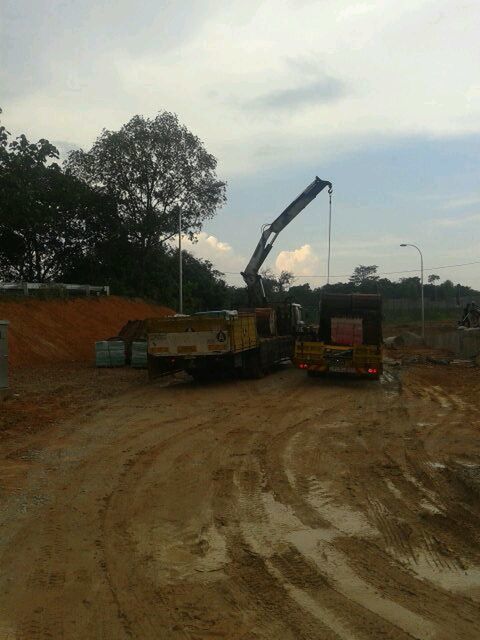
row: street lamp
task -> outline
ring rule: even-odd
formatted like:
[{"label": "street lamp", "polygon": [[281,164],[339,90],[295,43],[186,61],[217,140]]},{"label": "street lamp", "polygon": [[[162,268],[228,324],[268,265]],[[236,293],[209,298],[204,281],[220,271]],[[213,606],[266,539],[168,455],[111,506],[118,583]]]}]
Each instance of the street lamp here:
[{"label": "street lamp", "polygon": [[420,255],[421,275],[421,303],[422,325],[422,330],[421,328],[422,335],[422,339],[426,338],[425,337],[425,330],[424,295],[424,276],[423,259],[423,255],[419,247],[413,244],[403,243],[399,245],[402,247],[408,247],[406,246],[414,247],[418,251]]}]

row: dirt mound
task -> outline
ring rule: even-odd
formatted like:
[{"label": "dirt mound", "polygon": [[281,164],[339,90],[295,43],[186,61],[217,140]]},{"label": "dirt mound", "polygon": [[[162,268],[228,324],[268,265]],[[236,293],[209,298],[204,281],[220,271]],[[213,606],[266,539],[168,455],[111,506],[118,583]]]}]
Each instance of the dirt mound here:
[{"label": "dirt mound", "polygon": [[148,317],[169,315],[174,313],[171,309],[136,299],[128,299],[115,296],[94,298],[86,298],[70,300],[40,300],[0,301],[0,318],[10,321],[9,334],[9,361],[11,366],[18,367],[56,362],[93,361],[94,355],[94,342],[117,335],[128,320],[142,320]]}]

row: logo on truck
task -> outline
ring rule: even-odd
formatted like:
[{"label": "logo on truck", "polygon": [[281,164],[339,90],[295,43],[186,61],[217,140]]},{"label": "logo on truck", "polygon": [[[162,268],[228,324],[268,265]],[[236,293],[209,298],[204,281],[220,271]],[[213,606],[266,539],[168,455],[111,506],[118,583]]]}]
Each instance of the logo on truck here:
[{"label": "logo on truck", "polygon": [[222,343],[226,341],[226,335],[223,331],[219,331],[216,335],[216,339],[217,341]]}]

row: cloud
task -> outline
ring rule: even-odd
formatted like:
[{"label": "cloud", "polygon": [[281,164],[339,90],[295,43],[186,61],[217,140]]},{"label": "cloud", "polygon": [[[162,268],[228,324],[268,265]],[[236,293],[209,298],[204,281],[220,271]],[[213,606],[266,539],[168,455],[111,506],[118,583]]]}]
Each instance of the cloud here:
[{"label": "cloud", "polygon": [[[76,3],[57,0],[6,1],[4,26],[0,25],[0,57],[6,61],[0,69],[5,117],[12,131],[25,131],[30,137],[69,140],[87,148],[103,128],[116,129],[138,112],[149,116],[162,109],[174,110],[185,124],[205,141],[207,148],[219,158],[219,168],[227,174],[251,173],[286,162],[295,163],[318,157],[329,159],[341,150],[355,148],[364,136],[380,140],[393,136],[469,134],[480,126],[480,94],[476,77],[480,48],[477,30],[479,3],[463,3],[460,9],[456,1],[405,0],[313,2],[234,0],[199,0],[188,7],[170,0],[145,0],[141,12],[132,12],[131,0],[118,0],[113,16],[108,4],[92,0]],[[278,153],[266,154],[262,151],[282,142]],[[71,41],[72,27],[75,31],[75,47]]]},{"label": "cloud", "polygon": [[198,234],[196,243],[184,238],[182,242],[183,247],[191,253],[197,258],[206,259],[212,262],[215,268],[223,272],[233,272],[238,275],[245,266],[247,260],[241,255],[237,254],[233,247],[227,242],[223,242],[215,236],[202,231]]},{"label": "cloud", "polygon": [[360,3],[356,4],[352,4],[347,6],[342,10],[340,11],[339,18],[344,20],[353,19],[369,14],[379,8],[378,4],[372,3]]},{"label": "cloud", "polygon": [[276,258],[275,265],[277,272],[286,271],[292,272],[296,276],[309,276],[318,274],[320,267],[320,259],[309,244],[305,244],[299,248],[292,251],[281,251]]},{"label": "cloud", "polygon": [[473,206],[480,205],[480,195],[479,194],[463,197],[450,199],[443,203],[441,207],[443,209],[452,209],[468,207]]},{"label": "cloud", "polygon": [[250,101],[247,106],[257,109],[263,109],[288,110],[305,107],[311,105],[317,105],[331,102],[339,99],[346,94],[345,84],[335,78],[325,77],[314,82],[310,82],[296,87],[271,91]]},{"label": "cloud", "polygon": [[480,214],[479,213],[456,218],[450,218],[436,219],[435,222],[440,225],[446,227],[461,226],[469,223],[476,222],[480,221]]}]

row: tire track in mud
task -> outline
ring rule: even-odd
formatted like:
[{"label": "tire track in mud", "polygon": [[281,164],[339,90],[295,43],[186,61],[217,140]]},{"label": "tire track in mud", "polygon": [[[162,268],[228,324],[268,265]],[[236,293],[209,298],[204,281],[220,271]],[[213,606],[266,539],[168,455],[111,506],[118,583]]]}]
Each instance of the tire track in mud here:
[{"label": "tire track in mud", "polygon": [[[272,477],[278,481],[281,475],[278,469],[282,469],[280,457],[279,455],[271,467],[274,471],[271,477],[266,474],[266,478],[262,484],[266,486],[271,485],[275,498],[281,496],[286,504],[290,506],[295,514],[302,520],[301,512],[305,509],[299,506],[301,502],[296,496],[294,500],[291,499],[293,486],[287,490],[278,488],[281,483],[272,481]],[[412,627],[407,618],[413,618],[416,610],[419,610],[419,615],[425,614],[424,609],[416,607],[414,601],[409,602],[410,609],[402,611],[403,620],[400,621],[400,627],[406,627],[407,634],[410,633],[416,637],[433,637],[436,633],[432,622],[428,622],[424,618],[420,617],[417,624]],[[391,525],[388,511],[384,509],[384,521],[388,523],[393,541],[412,557],[416,557],[410,545],[405,547],[404,541],[409,536],[403,534],[402,529],[399,534]],[[425,533],[423,537],[425,546],[432,551],[433,547],[433,542],[438,542],[433,538],[429,536]],[[284,485],[288,484],[301,485],[301,481],[292,483],[291,477],[291,473],[285,472]],[[406,576],[410,582],[410,590],[418,586],[415,581],[408,572]],[[311,525],[314,520],[311,514],[304,521],[304,525]],[[404,571],[402,567],[397,565],[394,569],[396,573]],[[449,567],[448,563],[443,560],[440,567]],[[435,618],[436,614],[431,613],[427,616],[432,620]],[[375,548],[370,550],[375,554],[379,551]],[[394,612],[390,611],[389,614],[391,619]],[[303,482],[303,490],[308,483]],[[381,503],[377,502],[377,512]],[[398,609],[403,609],[403,605],[398,605]],[[406,525],[407,534],[410,526]],[[295,427],[290,427],[289,430],[295,430]],[[364,575],[364,579],[368,579],[368,575]],[[465,630],[467,638],[469,631]],[[294,437],[299,434],[298,429]]]},{"label": "tire track in mud", "polygon": [[[436,384],[426,387],[419,386],[426,405],[417,408],[418,413],[414,415],[412,407],[412,421],[421,417],[420,410],[425,412],[425,422],[416,422],[417,429],[406,444],[406,460],[408,472],[404,476],[418,496],[416,503],[428,528],[420,528],[420,541],[419,546],[423,556],[422,560],[432,568],[441,572],[445,570],[460,574],[465,569],[464,562],[458,553],[453,553],[451,549],[463,549],[466,557],[476,564],[480,564],[480,556],[478,552],[478,544],[466,546],[465,542],[478,540],[478,532],[480,528],[480,520],[477,509],[472,509],[472,502],[459,499],[459,488],[452,471],[450,456],[445,457],[440,454],[432,458],[432,444],[435,449],[438,443],[442,444],[458,426],[473,419],[477,412],[474,406]],[[438,404],[443,408],[432,423],[431,412],[428,408],[428,403]],[[411,395],[415,396],[415,388]],[[416,558],[416,565],[420,561]]]},{"label": "tire track in mud", "polygon": [[[342,570],[338,563],[329,572],[326,551],[330,554],[335,551],[330,542],[337,535],[332,533],[332,526],[317,514],[316,528],[311,529],[312,521],[311,516],[302,522],[304,509],[300,507],[302,500],[296,497],[294,501],[289,500],[292,494],[291,487],[286,493],[284,487],[288,485],[288,479],[286,474],[282,484],[279,480],[279,458],[270,467],[276,470],[277,482],[270,479],[255,483],[258,488],[271,483],[274,499],[288,498],[283,502],[277,503],[279,509],[284,509],[283,517],[297,519],[291,526],[297,540],[289,541],[288,534],[283,542],[288,547],[289,560],[282,559],[282,555],[276,554],[276,567],[277,579],[281,574],[285,583],[293,586],[312,602],[316,602],[319,614],[328,619],[327,611],[333,617],[342,628],[345,636],[345,611],[348,611],[349,637],[372,637],[371,632],[393,638],[409,637],[409,631],[414,630],[418,633],[414,637],[433,637],[433,625],[420,618],[411,624],[416,615],[412,612],[404,611],[403,607],[392,604],[389,612],[375,591],[370,590],[370,608],[363,606],[362,598],[349,598],[347,594],[342,592],[342,585],[334,587],[328,584],[333,579],[334,585]],[[291,426],[281,433],[284,440],[288,440],[288,432],[294,430],[296,435],[300,432],[298,426]],[[318,554],[311,545],[323,545],[323,558],[318,558]],[[248,493],[249,484],[244,488],[248,495],[244,501],[250,505],[254,502],[254,497]],[[250,531],[250,545],[260,544],[255,538],[255,532]],[[342,584],[345,589],[347,582],[355,582],[355,577],[348,571],[348,579]],[[277,521],[270,534],[282,529],[282,522]],[[408,632],[403,632],[398,625],[400,616]],[[319,581],[328,586],[328,590],[318,591]],[[247,521],[254,520],[253,515],[249,513],[242,519]],[[310,558],[306,559],[303,555],[308,546]],[[260,512],[262,506],[256,505],[255,512]],[[424,635],[418,635],[420,627],[425,631]],[[322,574],[321,563],[328,572]],[[314,542],[300,539],[313,537]],[[307,580],[308,575],[315,576],[314,580]],[[382,619],[381,613],[391,620]],[[362,587],[368,591],[367,582]],[[368,634],[364,636],[365,629],[369,629]],[[270,444],[275,446],[277,438]],[[254,522],[249,529],[256,527]],[[312,558],[316,566],[312,567]],[[293,575],[297,579],[292,583]],[[325,598],[325,593],[329,593],[329,597]],[[343,572],[348,570],[344,565]],[[356,583],[362,582],[357,578]],[[289,566],[292,570],[286,571]]]},{"label": "tire track in mud", "polygon": [[[134,503],[139,490],[131,488],[133,484],[140,485],[142,479],[155,464],[173,448],[181,449],[184,445],[184,441],[200,435],[202,431],[219,430],[227,420],[224,412],[221,417],[204,419],[193,427],[185,429],[158,444],[141,451],[127,464],[117,485],[106,502],[102,540],[114,540],[115,524],[109,521],[109,514],[115,514],[114,520],[118,520],[118,515],[129,508],[130,504],[122,507],[123,495],[128,496],[126,502]],[[118,551],[118,547],[123,545],[125,554],[135,555],[135,543],[129,535],[125,535],[125,526],[117,527],[123,531],[122,540],[116,540],[113,550],[102,545],[105,561],[105,569],[108,573],[108,580],[113,591],[124,595],[127,585],[123,584],[124,572],[123,568],[111,569],[115,566],[114,558]],[[167,600],[171,606],[161,606],[161,614],[159,614],[158,591],[155,601],[151,601],[151,593],[155,590],[150,583],[150,589],[141,589],[141,601],[152,606],[143,606],[146,610],[145,615],[152,617],[152,611],[155,611],[153,624],[147,626],[153,629],[163,628],[169,633],[175,632],[175,618],[171,612],[178,609],[171,597],[163,597],[164,605]],[[188,633],[193,637],[197,632],[206,636],[217,634],[214,629],[205,629],[208,605],[202,607],[204,614],[197,622],[190,620]],[[136,627],[129,614],[129,610],[138,610],[138,602],[128,601],[119,606],[121,618],[127,622],[127,632]],[[248,406],[248,401],[254,399],[256,404],[258,400],[255,390],[248,389],[247,400],[241,404]],[[229,436],[236,433],[241,433],[243,438],[251,431],[237,428],[228,432]],[[142,637],[149,638],[151,631],[142,623],[141,628]],[[294,390],[285,397],[284,402],[290,402],[298,393]],[[137,590],[139,584],[145,579],[138,576],[136,580],[131,580]],[[170,631],[165,628],[165,618],[171,618]],[[117,581],[116,577],[111,576],[118,574],[120,587],[114,586]],[[215,467],[210,460],[205,460],[205,465]],[[229,454],[236,457],[238,446]],[[193,603],[189,602],[186,609],[191,609]],[[253,411],[258,411],[255,403]],[[174,590],[176,597],[179,590]],[[245,418],[249,421],[248,413]],[[137,470],[142,467],[141,473]]]},{"label": "tire track in mud", "polygon": [[[175,605],[167,590],[163,592],[146,578],[145,572],[134,566],[132,576],[126,576],[124,567],[118,563],[118,550],[122,550],[122,556],[134,558],[138,555],[136,543],[129,532],[128,521],[128,514],[141,485],[142,478],[159,462],[161,454],[165,454],[173,447],[179,448],[181,441],[201,432],[212,428],[212,420],[203,420],[160,442],[139,451],[127,461],[114,489],[109,495],[105,502],[101,535],[101,548],[104,559],[103,568],[115,599],[118,604],[119,615],[125,622],[125,629],[129,636],[157,639],[159,630],[174,637],[186,637],[181,629],[176,629],[176,617],[173,612],[178,611],[182,617],[181,607]],[[189,602],[187,606],[189,611],[201,609]],[[196,622],[202,632],[205,632],[204,624],[201,620]],[[190,635],[195,633],[194,623],[190,620]]]},{"label": "tire track in mud", "polygon": [[[38,564],[32,568],[24,591],[34,596],[30,610],[24,607],[15,632],[24,640],[105,638],[271,640],[369,640],[380,637],[392,640],[469,640],[480,635],[478,607],[470,598],[441,587],[418,573],[429,571],[440,574],[459,572],[458,551],[475,556],[479,540],[461,541],[461,526],[451,522],[458,513],[473,527],[477,521],[473,505],[458,504],[459,486],[450,482],[448,459],[434,456],[447,432],[451,411],[471,411],[457,402],[452,410],[442,409],[431,426],[418,426],[438,403],[433,396],[409,396],[409,386],[393,393],[392,386],[310,381],[287,371],[257,382],[234,385],[179,385],[155,398],[153,388],[132,397],[123,416],[121,402],[101,415],[82,436],[89,453],[68,466],[68,491],[58,479],[54,500],[49,501],[41,536],[26,538],[37,541]],[[62,609],[63,595],[70,593],[70,603],[92,584],[98,589],[84,611],[88,621],[79,628],[70,626],[69,612]],[[75,526],[81,531],[75,558],[67,546]],[[87,552],[90,539],[97,541],[90,565],[78,557]],[[100,426],[112,432],[96,444],[96,429]],[[423,498],[441,512],[435,513],[420,504]],[[69,523],[69,499],[74,501],[75,514]]]}]

